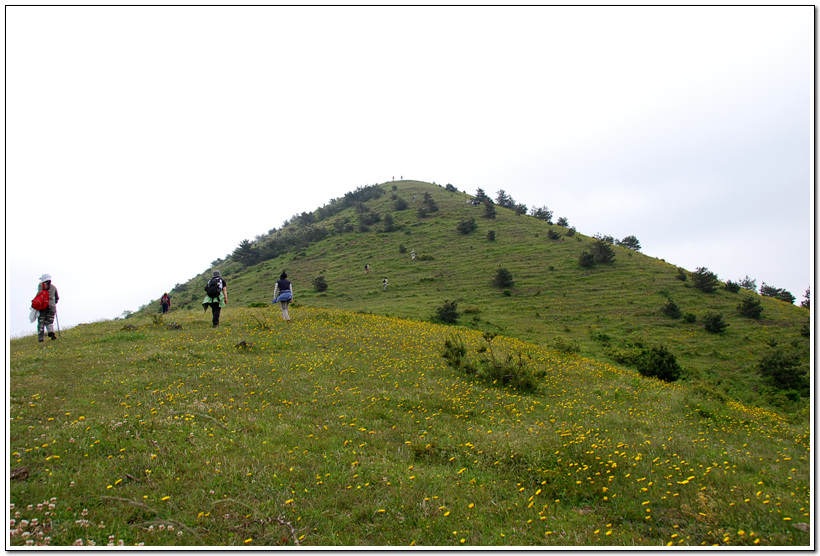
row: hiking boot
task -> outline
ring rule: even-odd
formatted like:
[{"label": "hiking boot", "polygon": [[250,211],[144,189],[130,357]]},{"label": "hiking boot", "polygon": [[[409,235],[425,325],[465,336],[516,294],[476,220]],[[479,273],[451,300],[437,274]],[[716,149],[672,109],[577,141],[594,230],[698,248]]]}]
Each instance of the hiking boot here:
[{"label": "hiking boot", "polygon": [[38,342],[43,342],[44,340],[44,335],[43,333],[39,333],[38,336]]},{"label": "hiking boot", "polygon": [[56,340],[56,336],[54,332],[52,331],[47,333],[49,334],[48,335],[51,339],[52,340]]}]

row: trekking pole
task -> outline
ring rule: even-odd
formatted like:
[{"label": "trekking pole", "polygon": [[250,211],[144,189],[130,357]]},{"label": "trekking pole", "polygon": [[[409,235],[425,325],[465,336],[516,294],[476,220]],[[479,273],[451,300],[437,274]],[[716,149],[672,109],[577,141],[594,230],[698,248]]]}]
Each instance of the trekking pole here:
[{"label": "trekking pole", "polygon": [[58,331],[58,335],[61,339],[61,334],[58,316],[57,314],[56,307],[55,308],[55,320],[57,325]]}]

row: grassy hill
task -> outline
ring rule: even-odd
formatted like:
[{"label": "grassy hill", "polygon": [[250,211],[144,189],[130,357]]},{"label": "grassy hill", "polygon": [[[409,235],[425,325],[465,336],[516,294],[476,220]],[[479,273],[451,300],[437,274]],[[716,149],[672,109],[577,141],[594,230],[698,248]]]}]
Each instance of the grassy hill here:
[{"label": "grassy hill", "polygon": [[[693,387],[644,378],[629,370],[501,335],[490,340],[494,355],[519,354],[538,381],[535,391],[523,392],[479,381],[446,365],[437,351],[456,328],[412,320],[302,306],[292,308],[292,324],[282,323],[275,308],[233,308],[218,329],[196,310],[80,325],[55,342],[12,340],[9,415],[9,541],[10,545],[281,546],[807,546],[810,542],[810,433],[808,424],[791,424],[776,414],[734,402],[718,403]],[[471,357],[477,357],[488,343],[478,331],[457,329]]]},{"label": "grassy hill", "polygon": [[[258,256],[274,241],[298,246],[306,229],[326,230],[324,238],[256,264],[241,264],[233,257],[216,263],[228,281],[232,306],[270,302],[277,275],[286,268],[300,304],[429,321],[446,299],[458,303],[460,326],[512,336],[522,340],[632,368],[641,350],[662,346],[671,351],[685,371],[684,380],[743,403],[773,408],[802,420],[807,419],[808,399],[768,385],[759,377],[758,364],[770,352],[784,349],[798,354],[803,370],[809,367],[808,310],[745,290],[734,293],[722,289],[706,294],[693,287],[690,268],[682,282],[677,267],[621,246],[612,246],[616,261],[589,269],[579,266],[579,254],[590,249],[597,239],[547,222],[500,207],[494,219],[484,218],[484,206],[468,204],[469,195],[427,183],[407,180],[363,188],[384,193],[360,202],[352,192],[258,240],[253,247]],[[199,309],[209,271],[174,289],[175,307]],[[760,319],[740,316],[738,306],[746,295],[760,301],[764,311]],[[729,327],[720,335],[705,331],[702,319],[710,312],[720,314]],[[514,287],[496,288],[490,284],[499,266],[513,275]],[[669,318],[660,311],[671,300],[695,322]],[[422,218],[418,215],[425,194],[430,194],[439,209]],[[456,230],[459,222],[473,218],[478,228],[467,236]],[[383,219],[361,232],[359,223],[375,213]],[[311,281],[322,275],[329,287],[325,292],[315,292]],[[390,214],[396,230],[384,233],[384,215]],[[397,198],[406,201],[407,209],[396,211]],[[144,315],[157,309],[155,301],[142,309]],[[390,282],[386,292],[382,287],[384,277]],[[370,274],[364,275],[364,264],[370,264]],[[550,239],[550,232],[560,233],[559,239]],[[486,239],[492,229],[495,241]]]},{"label": "grassy hill", "polygon": [[[593,246],[595,238],[501,208],[491,220],[462,193],[420,182],[405,181],[359,189],[241,247],[226,261],[213,261],[229,282],[230,302],[217,329],[200,305],[209,271],[175,287],[172,313],[159,316],[155,301],[128,318],[76,326],[55,341],[10,340],[9,451],[10,545],[283,546],[809,546],[811,434],[807,398],[767,385],[756,370],[762,357],[780,350],[799,354],[798,365],[808,367],[809,340],[802,335],[809,311],[746,291],[702,293],[665,262],[614,245],[615,261],[588,269],[578,265],[579,255]],[[685,370],[682,379],[668,384],[636,373],[636,355],[656,345],[669,349]],[[296,299],[288,325],[270,303],[274,282],[283,268],[293,279]],[[736,311],[743,296],[754,296],[764,307],[761,319],[742,318]],[[446,301],[458,303],[458,324],[441,324],[432,317]],[[708,312],[721,313],[730,327],[720,335],[707,332],[702,325]],[[696,322],[668,318],[659,310],[671,299]],[[512,273],[514,285],[499,289],[490,284],[499,266]],[[417,211],[426,192],[439,209],[423,217]],[[455,227],[473,217],[478,228],[463,235]],[[509,377],[528,378],[519,389],[505,384]],[[328,290],[316,292],[311,283],[322,275]],[[383,231],[388,212],[396,229]]]}]

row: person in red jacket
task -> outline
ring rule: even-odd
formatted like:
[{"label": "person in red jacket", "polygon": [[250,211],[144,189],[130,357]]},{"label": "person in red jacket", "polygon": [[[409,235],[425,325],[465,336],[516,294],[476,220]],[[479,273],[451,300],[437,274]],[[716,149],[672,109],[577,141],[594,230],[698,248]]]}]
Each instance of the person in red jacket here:
[{"label": "person in red jacket", "polygon": [[52,283],[52,277],[48,274],[44,274],[39,278],[38,294],[42,291],[49,291],[48,309],[40,310],[37,319],[38,341],[43,343],[45,331],[52,340],[56,339],[53,329],[53,325],[56,314],[56,305],[59,300],[57,288]]}]

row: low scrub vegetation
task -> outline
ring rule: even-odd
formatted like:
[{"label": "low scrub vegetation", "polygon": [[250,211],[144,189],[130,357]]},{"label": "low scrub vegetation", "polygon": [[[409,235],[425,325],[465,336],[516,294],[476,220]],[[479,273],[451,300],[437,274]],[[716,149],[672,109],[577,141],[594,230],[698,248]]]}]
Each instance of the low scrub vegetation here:
[{"label": "low scrub vegetation", "polygon": [[478,347],[472,357],[469,353],[462,340],[457,334],[446,339],[441,349],[441,354],[449,366],[469,376],[491,385],[508,387],[525,392],[534,392],[537,388],[536,377],[526,365],[525,358],[521,351],[500,355],[496,355],[492,341],[497,336],[492,333],[483,333],[485,344]]}]

